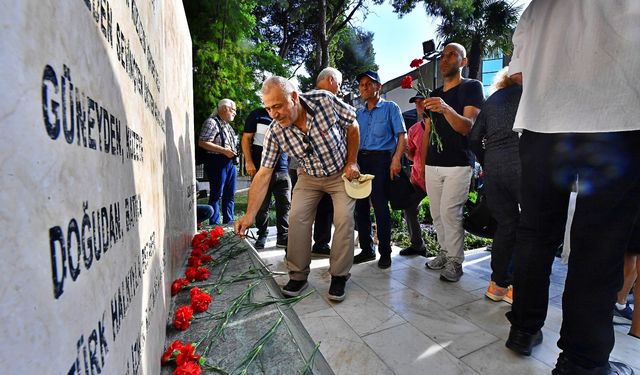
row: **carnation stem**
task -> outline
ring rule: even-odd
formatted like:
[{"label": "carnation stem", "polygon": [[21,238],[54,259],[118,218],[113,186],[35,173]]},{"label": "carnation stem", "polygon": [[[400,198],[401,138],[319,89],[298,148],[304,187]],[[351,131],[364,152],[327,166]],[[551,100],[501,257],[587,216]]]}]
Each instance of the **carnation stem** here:
[{"label": "carnation stem", "polygon": [[268,343],[275,333],[279,326],[283,321],[283,316],[281,312],[280,317],[264,335],[257,341],[241,363],[240,364],[233,373],[233,375],[246,375],[249,367],[257,357],[262,351],[267,343]]}]

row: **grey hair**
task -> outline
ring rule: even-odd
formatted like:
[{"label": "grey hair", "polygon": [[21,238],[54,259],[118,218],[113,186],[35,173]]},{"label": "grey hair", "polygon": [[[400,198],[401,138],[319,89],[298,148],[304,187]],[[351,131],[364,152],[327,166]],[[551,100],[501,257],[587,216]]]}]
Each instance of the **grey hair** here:
[{"label": "grey hair", "polygon": [[263,96],[266,92],[270,91],[271,88],[276,87],[280,88],[283,93],[285,97],[289,97],[296,89],[294,85],[290,81],[285,78],[278,76],[272,76],[265,80],[260,91],[260,96]]},{"label": "grey hair", "polygon": [[316,80],[316,84],[322,81],[328,77],[332,77],[337,82],[342,82],[342,73],[338,70],[332,67],[327,67],[322,70],[318,75]]},{"label": "grey hair", "polygon": [[233,100],[226,98],[219,101],[218,104],[217,108],[218,112],[222,109],[221,108],[226,106],[231,107],[235,106],[235,102]]}]

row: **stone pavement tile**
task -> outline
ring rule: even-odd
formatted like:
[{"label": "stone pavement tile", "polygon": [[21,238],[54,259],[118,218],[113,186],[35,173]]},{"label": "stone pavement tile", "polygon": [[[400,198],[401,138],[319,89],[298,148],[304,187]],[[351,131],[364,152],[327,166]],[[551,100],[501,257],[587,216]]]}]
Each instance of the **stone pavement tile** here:
[{"label": "stone pavement tile", "polygon": [[471,322],[493,335],[499,338],[503,341],[507,339],[509,332],[510,324],[504,314],[510,310],[511,306],[503,302],[494,302],[485,298],[451,309],[451,311]]},{"label": "stone pavement tile", "polygon": [[401,375],[424,374],[436,374],[440,375],[457,374],[477,374],[472,369],[449,353],[410,324],[402,324],[402,325],[372,334],[364,337],[364,341],[380,356],[387,366],[391,368],[395,374]]},{"label": "stone pavement tile", "polygon": [[533,349],[532,356],[541,362],[554,369],[558,356],[561,351],[557,346],[557,342],[559,338],[559,332],[544,327],[542,328],[543,338],[543,342],[538,346]]},{"label": "stone pavement tile", "polygon": [[467,320],[437,304],[425,298],[420,294],[412,290],[406,290],[396,291],[377,298],[390,307],[411,324],[431,339],[435,341],[456,357],[459,358],[498,340],[498,338],[490,334]]},{"label": "stone pavement tile", "polygon": [[377,296],[401,289],[406,289],[406,286],[391,277],[391,273],[377,272],[371,272],[368,274],[363,274],[355,275],[352,280],[367,292],[373,296]]},{"label": "stone pavement tile", "polygon": [[615,345],[610,357],[612,360],[622,362],[635,368],[636,374],[640,374],[640,356],[640,339],[627,335],[628,329],[623,333],[615,331]]},{"label": "stone pavement tile", "polygon": [[361,336],[376,332],[405,323],[405,320],[388,307],[354,283],[348,287],[346,300],[333,304],[334,310]]},{"label": "stone pavement tile", "polygon": [[454,283],[445,282],[433,277],[424,269],[409,268],[405,272],[401,272],[392,275],[393,278],[412,289],[445,307],[450,308],[468,303],[475,300],[475,296],[462,289]]},{"label": "stone pavement tile", "polygon": [[498,341],[460,359],[480,374],[485,375],[510,374],[525,375],[547,375],[551,373],[552,368],[539,361],[534,357],[526,357],[515,354],[504,346],[504,341]]},{"label": "stone pavement tile", "polygon": [[393,372],[360,337],[332,308],[300,316],[302,322],[314,341],[321,343],[320,350],[336,375],[357,375],[361,374],[374,375],[393,375]]}]

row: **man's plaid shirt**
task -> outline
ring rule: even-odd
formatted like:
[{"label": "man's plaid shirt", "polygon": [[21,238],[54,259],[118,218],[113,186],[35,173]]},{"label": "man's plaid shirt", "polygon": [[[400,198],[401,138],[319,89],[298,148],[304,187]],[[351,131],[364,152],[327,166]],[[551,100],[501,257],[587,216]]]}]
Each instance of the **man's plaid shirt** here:
[{"label": "man's plaid shirt", "polygon": [[261,166],[274,169],[279,153],[284,152],[297,158],[300,165],[307,174],[317,177],[323,177],[332,175],[342,170],[345,166],[347,150],[346,129],[356,121],[355,109],[342,101],[329,92],[322,90],[316,90],[299,95],[300,101],[307,114],[307,121],[308,133],[313,151],[308,156],[306,151],[308,144],[303,141],[305,134],[292,124],[286,128],[273,121],[265,134]]},{"label": "man's plaid shirt", "polygon": [[[201,131],[199,139],[205,141],[211,142],[219,146],[231,149],[237,152],[237,145],[238,141],[236,135],[231,126],[216,115],[217,116],[211,116],[204,121]],[[212,151],[207,151],[210,153],[215,153]]]}]

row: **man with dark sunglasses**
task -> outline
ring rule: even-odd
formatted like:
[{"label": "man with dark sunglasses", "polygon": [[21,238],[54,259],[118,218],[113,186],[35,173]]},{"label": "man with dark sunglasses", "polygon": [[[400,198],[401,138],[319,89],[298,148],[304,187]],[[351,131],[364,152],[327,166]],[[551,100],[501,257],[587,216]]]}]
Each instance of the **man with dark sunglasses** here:
[{"label": "man with dark sunglasses", "polygon": [[287,256],[290,280],[281,290],[285,296],[299,296],[308,285],[307,278],[310,271],[311,253],[311,227],[318,204],[324,193],[330,194],[333,202],[335,231],[330,254],[330,264],[331,284],[328,298],[335,301],[342,301],[345,297],[345,286],[353,262],[354,230],[353,212],[356,201],[347,195],[342,177],[343,173],[350,181],[360,175],[357,159],[359,140],[359,130],[354,108],[343,102],[330,92],[318,90],[300,95],[291,83],[283,77],[273,76],[264,82],[261,93],[264,107],[274,120],[265,134],[261,167],[256,174],[249,191],[247,213],[235,223],[235,232],[243,237],[253,223],[260,204],[265,196],[277,157],[283,152],[299,160],[298,180],[293,193],[291,209]]}]

